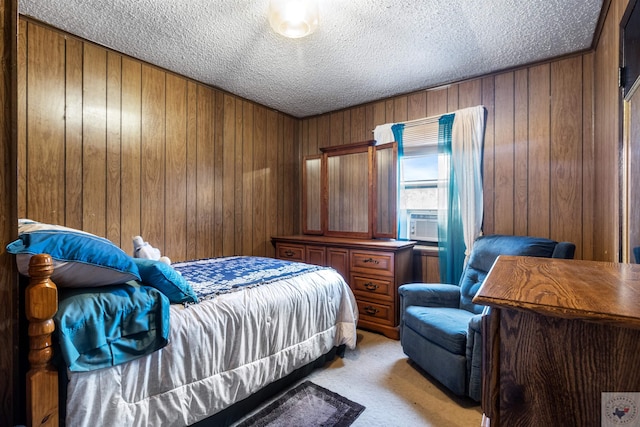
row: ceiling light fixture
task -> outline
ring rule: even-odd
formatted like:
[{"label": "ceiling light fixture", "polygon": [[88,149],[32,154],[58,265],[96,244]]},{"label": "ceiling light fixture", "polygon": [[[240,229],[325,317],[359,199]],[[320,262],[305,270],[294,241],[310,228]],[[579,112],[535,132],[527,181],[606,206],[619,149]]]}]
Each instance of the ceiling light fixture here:
[{"label": "ceiling light fixture", "polygon": [[317,0],[270,0],[269,21],[272,28],[278,33],[289,38],[300,38],[308,35],[312,33],[316,30],[319,21]]}]

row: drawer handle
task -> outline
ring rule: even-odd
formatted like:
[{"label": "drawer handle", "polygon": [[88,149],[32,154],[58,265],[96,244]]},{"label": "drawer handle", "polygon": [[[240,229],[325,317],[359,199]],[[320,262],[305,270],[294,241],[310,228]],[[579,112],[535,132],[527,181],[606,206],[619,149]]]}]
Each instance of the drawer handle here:
[{"label": "drawer handle", "polygon": [[378,289],[378,285],[371,282],[369,282],[364,285],[367,290],[374,291]]},{"label": "drawer handle", "polygon": [[284,252],[286,256],[290,257],[294,255],[294,252],[290,250],[287,250]]},{"label": "drawer handle", "polygon": [[366,263],[373,263],[377,265],[378,263],[379,265],[379,261],[374,259],[370,257],[370,258],[364,260],[363,262]]},{"label": "drawer handle", "polygon": [[378,313],[379,311],[379,310],[371,306],[365,306],[364,309],[365,313],[369,315],[374,315]]}]

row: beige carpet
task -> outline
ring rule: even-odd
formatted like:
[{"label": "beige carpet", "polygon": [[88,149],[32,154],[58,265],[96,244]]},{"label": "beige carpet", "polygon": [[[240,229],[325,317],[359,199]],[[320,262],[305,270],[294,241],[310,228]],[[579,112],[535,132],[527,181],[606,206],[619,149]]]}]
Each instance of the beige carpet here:
[{"label": "beige carpet", "polygon": [[370,427],[374,426],[387,427],[477,427],[481,425],[482,413],[479,405],[469,399],[457,398],[424,373],[408,359],[402,350],[399,342],[374,333],[358,330],[358,344],[356,350],[347,350],[344,358],[338,358],[301,381],[308,380],[367,407],[354,422],[353,427]]}]

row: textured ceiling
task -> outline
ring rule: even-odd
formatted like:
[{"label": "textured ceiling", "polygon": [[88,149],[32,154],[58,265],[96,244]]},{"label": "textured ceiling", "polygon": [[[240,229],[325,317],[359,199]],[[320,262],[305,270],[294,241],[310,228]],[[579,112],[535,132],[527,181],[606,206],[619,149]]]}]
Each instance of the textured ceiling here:
[{"label": "textured ceiling", "polygon": [[590,48],[603,0],[319,0],[320,26],[314,34],[302,39],[287,39],[271,31],[267,16],[269,0],[19,0],[20,13],[110,48],[297,117],[305,117],[538,61]]}]

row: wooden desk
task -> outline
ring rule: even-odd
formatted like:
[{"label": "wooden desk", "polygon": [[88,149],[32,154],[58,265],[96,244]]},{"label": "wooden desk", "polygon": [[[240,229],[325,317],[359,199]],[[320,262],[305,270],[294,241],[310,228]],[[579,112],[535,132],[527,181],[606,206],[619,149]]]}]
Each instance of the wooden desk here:
[{"label": "wooden desk", "polygon": [[508,426],[600,426],[602,392],[640,392],[640,265],[524,257],[500,256],[474,299],[474,303],[492,306],[491,314],[484,319],[483,350],[483,411],[491,420],[491,427]]}]

